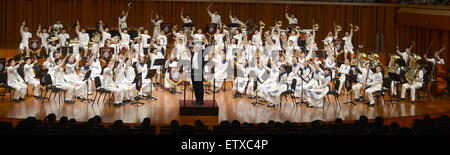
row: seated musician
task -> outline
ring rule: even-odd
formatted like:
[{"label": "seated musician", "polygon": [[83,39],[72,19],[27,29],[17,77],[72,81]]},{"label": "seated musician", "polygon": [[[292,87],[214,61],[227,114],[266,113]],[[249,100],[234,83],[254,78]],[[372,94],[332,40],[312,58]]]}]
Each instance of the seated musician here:
[{"label": "seated musician", "polygon": [[409,88],[410,90],[411,96],[411,100],[414,104],[416,97],[416,92],[415,94],[416,89],[421,88],[423,84],[424,76],[426,76],[423,70],[423,67],[418,67],[420,68],[414,76],[413,79],[415,80],[411,81],[407,81],[409,82],[403,84],[401,90],[402,88],[401,95],[401,100],[405,100],[406,94],[406,92]]},{"label": "seated musician", "polygon": [[133,101],[136,93],[135,92],[136,89],[135,84],[131,84],[133,83],[129,81],[126,76],[126,70],[131,64],[131,59],[128,59],[127,61],[126,57],[123,56],[123,54],[120,54],[118,59],[118,63],[115,69],[114,68],[115,78],[115,83],[123,90],[124,94],[123,103],[124,101],[124,103]]},{"label": "seated musician", "polygon": [[114,101],[113,105],[116,106],[121,106],[122,103],[124,99],[124,92],[125,90],[121,88],[117,85],[113,79],[114,75],[114,71],[115,59],[111,60],[110,60],[107,66],[103,70],[103,78],[102,85],[101,87],[105,89],[114,93]]},{"label": "seated musician", "polygon": [[25,82],[22,78],[18,73],[17,70],[23,62],[23,60],[21,60],[16,63],[17,62],[13,59],[9,59],[8,62],[9,66],[6,68],[7,74],[7,84],[11,87],[16,91],[13,96],[13,101],[17,102],[25,100],[24,99],[28,88]]},{"label": "seated musician", "polygon": [[225,54],[223,50],[221,50],[216,56],[213,60],[215,64],[214,73],[215,85],[216,89],[215,87],[216,92],[219,92],[220,88],[221,88],[223,83],[227,76],[228,62],[226,59]]},{"label": "seated musician", "polygon": [[351,68],[349,59],[345,59],[344,64],[343,64],[338,68],[337,69],[337,73],[340,74],[339,82],[339,87],[337,92],[339,95],[344,85],[346,77],[346,75],[348,75]]},{"label": "seated musician", "polygon": [[[233,91],[235,91],[234,96],[235,97],[243,97],[241,96],[245,94],[245,92],[248,80],[249,69],[249,65],[247,60],[245,60],[241,63],[235,62],[236,65],[238,70],[242,71],[243,72],[238,72],[238,74],[233,83]],[[242,75],[239,74],[242,73]]]},{"label": "seated musician", "polygon": [[64,79],[66,82],[66,83],[71,85],[75,87],[75,96],[79,97],[80,98],[86,98],[87,88],[86,82],[81,78],[80,77],[76,71],[76,68],[78,68],[78,65],[81,59],[75,60],[74,56],[73,55],[69,55],[68,57],[68,61],[65,66],[65,70]]},{"label": "seated musician", "polygon": [[65,99],[65,103],[74,103],[76,102],[72,99],[75,97],[75,86],[74,86],[69,83],[65,81],[64,76],[64,70],[63,66],[65,65],[66,60],[69,55],[68,55],[62,60],[58,58],[54,61],[56,65],[51,69],[53,74],[52,79],[53,86],[55,86],[66,91]]},{"label": "seated musician", "polygon": [[28,57],[24,59],[26,63],[24,66],[24,79],[27,83],[32,85],[33,87],[34,97],[38,98],[41,96],[40,91],[40,82],[35,77],[34,69],[33,69],[35,64],[39,62],[38,61],[37,59],[32,62],[31,58]]},{"label": "seated musician", "polygon": [[271,84],[272,87],[268,88],[268,94],[269,96],[267,98],[270,103],[270,104],[266,106],[271,107],[279,106],[280,104],[280,100],[279,98],[281,94],[282,93],[286,91],[287,91],[289,84],[287,80],[288,78],[288,74],[286,71],[285,65],[278,67],[278,65],[273,65],[279,72],[278,79],[274,80],[276,81]]},{"label": "seated musician", "polygon": [[326,95],[330,90],[329,86],[328,86],[332,79],[330,75],[331,75],[331,71],[329,68],[325,68],[323,71],[317,64],[314,68],[315,71],[318,72],[317,76],[313,79],[314,83],[317,83],[312,87],[310,88],[305,90],[306,97],[309,102],[308,107],[323,107],[324,102],[324,98]]},{"label": "seated musician", "polygon": [[369,100],[368,106],[373,106],[375,105],[375,101],[373,95],[374,92],[379,91],[382,89],[383,83],[383,77],[382,68],[381,66],[377,66],[376,69],[376,73],[371,74],[371,76],[369,72],[369,81],[371,82],[366,82],[365,85],[367,86],[365,92]]},{"label": "seated musician", "polygon": [[358,68],[357,68],[359,71],[357,77],[357,83],[351,87],[354,93],[354,100],[357,101],[362,101],[361,92],[360,94],[360,89],[365,89],[365,85],[364,85],[367,81],[366,82],[368,75],[369,77],[372,73],[373,74],[371,69],[369,67],[369,63],[365,62],[367,63],[362,64],[364,65],[362,66],[358,64]]}]

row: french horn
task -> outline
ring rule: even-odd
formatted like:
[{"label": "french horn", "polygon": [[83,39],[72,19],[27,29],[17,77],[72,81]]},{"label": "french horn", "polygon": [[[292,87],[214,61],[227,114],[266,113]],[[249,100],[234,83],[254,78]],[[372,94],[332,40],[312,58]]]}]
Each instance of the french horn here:
[{"label": "french horn", "polygon": [[263,21],[259,21],[259,25],[261,29],[262,27],[262,30],[265,26],[265,23]]},{"label": "french horn", "polygon": [[335,30],[336,32],[340,32],[342,30],[342,26],[338,25],[335,25]]},{"label": "french horn", "polygon": [[318,24],[314,24],[313,26],[313,30],[318,30],[319,29],[319,25]]}]

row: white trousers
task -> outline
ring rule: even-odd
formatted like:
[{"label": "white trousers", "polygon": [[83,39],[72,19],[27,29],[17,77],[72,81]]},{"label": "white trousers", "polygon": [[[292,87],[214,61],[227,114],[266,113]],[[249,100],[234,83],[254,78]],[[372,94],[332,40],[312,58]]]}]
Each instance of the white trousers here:
[{"label": "white trousers", "polygon": [[405,83],[402,85],[401,98],[405,98],[407,89],[410,89],[411,97],[411,101],[415,101],[415,96],[416,98],[415,93],[416,89],[420,88],[422,85],[421,83],[415,82],[411,84],[407,83]]},{"label": "white trousers", "polygon": [[360,89],[361,89],[363,85],[360,83],[355,84],[353,87],[352,85],[352,89],[354,93],[354,98],[357,99],[361,97]]},{"label": "white trousers", "polygon": [[24,98],[26,94],[27,90],[27,85],[22,83],[9,83],[8,85],[14,89],[15,89],[16,92],[14,93],[13,98],[14,99]]},{"label": "white trousers", "polygon": [[62,89],[66,91],[65,100],[69,100],[70,101],[72,100],[74,96],[75,86],[72,85],[67,83],[62,83],[64,84],[60,84],[56,85],[56,87]]},{"label": "white trousers", "polygon": [[120,88],[108,87],[109,88],[105,88],[105,89],[110,91],[113,92],[114,96],[114,103],[119,104],[117,103],[122,103],[124,98],[124,90]]},{"label": "white trousers", "polygon": [[367,89],[366,88],[365,92],[368,97],[368,98],[370,102],[370,104],[375,104],[375,101],[373,96],[373,92],[379,91],[381,88],[373,87],[371,87]]},{"label": "white trousers", "polygon": [[37,80],[33,78],[31,78],[26,81],[28,81],[27,83],[32,85],[33,87],[33,92],[34,96],[40,96],[40,82]]}]

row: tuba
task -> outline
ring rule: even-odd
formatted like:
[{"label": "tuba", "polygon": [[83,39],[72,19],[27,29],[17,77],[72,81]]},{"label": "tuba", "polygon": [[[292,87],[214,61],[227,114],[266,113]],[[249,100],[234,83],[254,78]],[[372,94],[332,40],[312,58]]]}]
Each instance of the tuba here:
[{"label": "tuba", "polygon": [[410,69],[405,73],[405,78],[407,82],[411,84],[411,83],[415,82],[415,77],[420,68],[418,67],[420,67],[418,63],[416,62],[418,61],[422,58],[421,57],[415,54],[413,54],[411,60],[411,61],[408,68]]},{"label": "tuba", "polygon": [[379,65],[382,65],[381,61],[379,59],[379,55],[375,53],[372,54],[368,56],[370,57],[368,57],[370,61],[371,65],[373,68]]},{"label": "tuba", "polygon": [[313,30],[315,30],[315,31],[319,29],[319,25],[318,24],[314,24],[313,26]]},{"label": "tuba", "polygon": [[388,73],[396,73],[398,69],[398,64],[396,62],[400,57],[398,55],[392,54],[390,56],[390,60],[388,66]]}]

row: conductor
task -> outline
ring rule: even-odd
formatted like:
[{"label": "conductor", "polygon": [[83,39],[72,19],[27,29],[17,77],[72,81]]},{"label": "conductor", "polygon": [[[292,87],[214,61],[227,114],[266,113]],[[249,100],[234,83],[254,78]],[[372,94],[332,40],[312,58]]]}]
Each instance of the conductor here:
[{"label": "conductor", "polygon": [[194,41],[194,44],[192,58],[192,63],[191,78],[195,96],[195,100],[196,99],[193,103],[193,105],[203,105],[204,94],[203,77],[203,47],[202,42],[200,42]]}]

